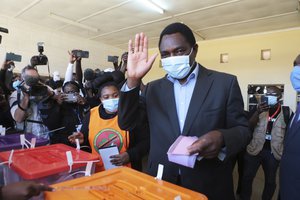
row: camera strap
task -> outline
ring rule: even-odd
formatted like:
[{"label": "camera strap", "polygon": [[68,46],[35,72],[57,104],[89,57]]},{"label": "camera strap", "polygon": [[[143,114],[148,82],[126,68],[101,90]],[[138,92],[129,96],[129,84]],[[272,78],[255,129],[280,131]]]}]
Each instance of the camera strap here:
[{"label": "camera strap", "polygon": [[26,122],[34,123],[43,124],[43,122],[41,121],[33,120],[27,119]]}]

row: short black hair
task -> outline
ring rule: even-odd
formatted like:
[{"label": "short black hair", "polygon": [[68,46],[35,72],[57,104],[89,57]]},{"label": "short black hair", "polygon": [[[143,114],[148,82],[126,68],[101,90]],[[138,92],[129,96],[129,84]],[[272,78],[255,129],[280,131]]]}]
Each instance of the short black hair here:
[{"label": "short black hair", "polygon": [[300,65],[300,53],[295,59],[293,63],[295,65],[293,66],[297,66]]},{"label": "short black hair", "polygon": [[114,81],[108,81],[110,82],[106,82],[100,85],[98,89],[98,98],[102,97],[101,96],[101,95],[103,88],[107,87],[108,86],[113,86],[117,88],[119,90],[120,90],[119,85]]},{"label": "short black hair", "polygon": [[78,83],[74,81],[67,81],[69,82],[65,82],[62,87],[62,91],[64,91],[66,86],[70,85],[74,85],[78,90],[79,93],[80,91],[80,87]]},{"label": "short black hair", "polygon": [[193,33],[191,29],[186,25],[182,23],[176,22],[177,23],[173,23],[164,28],[160,35],[158,47],[160,47],[161,41],[163,36],[166,35],[177,33],[181,33],[186,39],[191,46],[193,47],[196,43],[196,41]]}]

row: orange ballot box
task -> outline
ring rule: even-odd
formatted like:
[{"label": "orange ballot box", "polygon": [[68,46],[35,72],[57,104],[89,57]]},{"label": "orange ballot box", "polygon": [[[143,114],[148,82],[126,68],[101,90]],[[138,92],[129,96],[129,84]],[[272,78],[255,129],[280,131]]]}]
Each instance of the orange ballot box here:
[{"label": "orange ballot box", "polygon": [[[85,152],[63,144],[55,144],[53,145],[43,146],[30,149],[15,150],[13,151],[0,152],[0,163],[3,162],[5,163],[4,168],[4,178],[5,184],[7,184],[24,180],[33,180],[44,183],[48,184],[52,184],[75,178],[73,177],[84,176],[87,163],[90,163],[90,172],[93,173],[93,169],[92,162],[99,160],[98,156],[93,155],[89,153]],[[67,154],[69,155],[69,161],[68,163]]]},{"label": "orange ballot box", "polygon": [[52,185],[55,190],[52,192],[45,192],[45,200],[111,200],[139,200],[143,199],[150,200],[207,200],[207,197],[202,194],[196,192],[161,180],[156,179],[153,177],[126,167],[120,167],[97,173],[89,177],[83,177]]}]

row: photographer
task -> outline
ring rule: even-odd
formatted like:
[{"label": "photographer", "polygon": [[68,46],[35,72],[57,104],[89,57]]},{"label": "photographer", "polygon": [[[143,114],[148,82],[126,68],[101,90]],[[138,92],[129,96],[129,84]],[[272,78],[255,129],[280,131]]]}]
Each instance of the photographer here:
[{"label": "photographer", "polygon": [[37,69],[31,66],[27,66],[22,69],[21,75],[22,83],[18,88],[18,90],[14,91],[9,98],[9,102],[11,109],[10,111],[13,118],[16,121],[17,129],[32,133],[38,137],[48,138],[48,131],[47,127],[43,125],[38,107],[39,104],[49,98],[55,98],[55,95],[51,88],[41,83]]},{"label": "photographer", "polygon": [[59,143],[63,143],[67,145],[73,146],[68,140],[68,136],[72,135],[77,129],[81,127],[82,121],[84,114],[89,111],[89,106],[87,103],[86,99],[79,94],[80,86],[74,81],[69,81],[64,84],[62,88],[63,93],[58,95],[58,97],[56,100],[52,99],[45,101],[40,109],[41,114],[43,122],[51,132],[50,137],[50,143],[52,144]]},{"label": "photographer", "polygon": [[244,156],[243,172],[240,196],[243,200],[251,199],[252,187],[252,183],[261,164],[265,175],[265,183],[262,195],[262,199],[272,199],[274,193],[276,188],[276,175],[280,162],[284,146],[283,145],[285,134],[292,112],[288,106],[282,106],[280,100],[282,97],[282,93],[279,87],[273,86],[268,86],[265,95],[260,97],[258,100],[259,103],[256,110],[250,119],[250,126],[255,125],[252,139],[246,149]]}]

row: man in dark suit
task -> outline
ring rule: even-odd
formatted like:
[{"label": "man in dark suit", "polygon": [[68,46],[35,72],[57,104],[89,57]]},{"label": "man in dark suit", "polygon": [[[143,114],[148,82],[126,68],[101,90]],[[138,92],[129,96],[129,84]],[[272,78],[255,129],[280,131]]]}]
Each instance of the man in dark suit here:
[{"label": "man in dark suit", "polygon": [[[297,110],[288,127],[287,133],[286,133],[284,141],[284,145],[283,154],[281,159],[280,172],[280,194],[281,200],[296,200],[300,199],[300,144],[299,146],[300,138],[300,123],[299,119],[300,111],[300,107],[298,103]],[[296,58],[294,62],[294,67],[291,73],[290,79],[294,89],[298,92],[300,92],[300,53]]]},{"label": "man in dark suit", "polygon": [[[134,43],[130,40],[128,47],[129,51],[127,69],[127,81],[124,85],[120,96],[119,113],[119,124],[121,128],[129,130],[134,128],[141,109],[146,109],[147,118],[150,128],[150,150],[148,164],[148,173],[155,177],[159,164],[165,165],[162,179],[205,194],[211,200],[234,199],[232,172],[232,163],[230,157],[236,154],[246,146],[251,138],[247,120],[244,111],[243,102],[239,86],[235,76],[206,69],[195,61],[198,47],[191,29],[182,23],[174,23],[166,27],[161,33],[159,43],[162,66],[167,71],[167,76],[158,80],[148,83],[140,97],[139,94],[139,87],[141,80],[150,69],[157,55],[153,55],[148,60],[148,39],[143,33],[137,34]],[[185,167],[168,161],[167,151],[179,135],[190,136],[195,136],[199,138],[188,149],[190,154],[198,153],[203,159],[196,162],[194,168]],[[217,158],[221,150],[227,155],[223,161]]]}]

